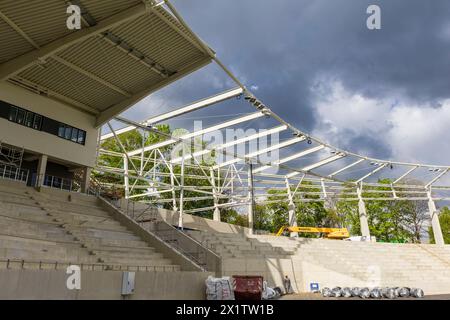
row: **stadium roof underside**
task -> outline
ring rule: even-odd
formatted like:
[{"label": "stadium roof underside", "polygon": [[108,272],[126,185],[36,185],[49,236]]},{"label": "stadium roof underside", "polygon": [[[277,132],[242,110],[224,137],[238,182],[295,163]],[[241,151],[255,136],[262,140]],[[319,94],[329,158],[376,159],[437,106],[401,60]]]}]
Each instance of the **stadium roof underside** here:
[{"label": "stadium roof underside", "polygon": [[[38,0],[32,1],[6,0],[0,2],[0,38],[3,44],[0,48],[0,80],[9,82],[96,116],[96,125],[100,126],[153,92],[186,75],[208,64],[214,56],[214,52],[194,38],[172,14],[156,1],[128,0],[73,0],[69,1],[57,0]],[[82,18],[82,28],[78,30],[69,30],[66,24],[68,17],[66,11],[69,4],[77,5],[81,8]]]}]

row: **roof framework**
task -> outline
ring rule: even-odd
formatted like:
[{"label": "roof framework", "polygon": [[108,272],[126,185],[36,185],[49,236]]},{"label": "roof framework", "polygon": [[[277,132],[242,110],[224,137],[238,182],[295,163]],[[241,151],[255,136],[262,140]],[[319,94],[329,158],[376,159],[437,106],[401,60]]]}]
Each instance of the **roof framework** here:
[{"label": "roof framework", "polygon": [[[213,61],[236,83],[238,87],[175,109],[167,113],[156,116],[138,123],[122,117],[114,117],[118,121],[124,123],[125,127],[115,130],[110,126],[111,132],[101,136],[100,140],[103,141],[132,130],[137,129],[143,132],[150,131],[161,135],[165,135],[156,129],[155,124],[213,105],[244,94],[246,100],[257,109],[256,113],[247,115],[178,137],[167,136],[165,141],[135,150],[123,150],[123,153],[113,154],[119,157],[127,156],[131,163],[137,160],[142,160],[157,165],[163,164],[171,166],[178,165],[184,160],[193,160],[199,162],[195,159],[213,151],[227,153],[223,151],[229,147],[255,140],[267,135],[286,130],[292,131],[294,138],[272,146],[242,155],[226,154],[234,159],[208,167],[196,165],[209,173],[211,169],[218,175],[222,174],[229,175],[229,170],[235,170],[237,175],[242,177],[246,175],[245,171],[237,169],[236,164],[243,164],[251,162],[258,166],[252,171],[255,177],[269,177],[268,184],[274,184],[278,181],[286,179],[309,181],[320,185],[324,183],[327,190],[333,185],[337,185],[341,188],[356,188],[360,186],[375,187],[386,187],[386,185],[367,181],[373,176],[380,171],[395,167],[402,169],[397,171],[401,172],[389,186],[398,194],[402,194],[402,189],[420,189],[419,194],[423,194],[431,188],[438,190],[450,190],[450,185],[438,185],[439,180],[448,174],[450,166],[410,163],[377,159],[342,150],[304,132],[296,128],[280,117],[260,100],[231,73],[220,61],[217,57],[213,56]],[[202,150],[172,159],[167,159],[167,155],[163,156],[161,160],[155,160],[154,153],[162,154],[161,148],[179,143],[194,145],[193,139],[206,133],[228,128],[263,116],[270,117],[280,123],[278,126],[265,131],[211,147],[200,146]],[[298,145],[306,140],[314,146],[270,163],[264,163],[257,159],[259,155],[291,145]],[[202,48],[206,51],[211,51],[189,28],[169,1],[164,1],[177,21],[195,42],[197,47]],[[297,159],[325,149],[328,153],[328,157],[320,158],[305,167],[292,167],[285,164]],[[408,182],[413,172],[420,168],[425,169],[434,174],[431,180],[418,184]],[[339,176],[350,172],[352,168],[363,165],[369,171],[361,175],[354,176],[351,180],[340,180]],[[342,159],[350,159],[326,174],[316,172],[316,169],[335,163]],[[289,173],[283,174],[264,174],[265,171],[274,167],[285,169]],[[100,150],[101,154],[112,154],[107,150]],[[228,183],[229,178],[220,178],[224,183]],[[115,168],[115,172],[124,171],[124,168]],[[388,199],[392,200],[403,199],[397,196]],[[138,172],[136,177],[147,179]],[[129,172],[137,173],[130,169]]]},{"label": "roof framework", "polygon": [[[372,158],[338,148],[295,127],[283,119],[245,86],[239,80],[192,31],[169,1],[163,1],[170,14],[160,6],[145,14],[133,7],[119,18],[113,16],[94,27],[95,37],[90,36],[87,42],[107,44],[115,50],[111,55],[120,54],[117,37],[128,37],[125,29],[136,30],[137,25],[124,26],[123,20],[128,20],[130,16],[137,16],[140,23],[147,23],[149,19],[166,19],[164,26],[175,25],[183,32],[183,37],[191,47],[191,53],[177,58],[192,62],[185,64],[197,67],[212,59],[238,87],[178,108],[170,112],[137,122],[118,116],[113,118],[125,126],[117,130],[108,122],[111,132],[101,136],[100,140],[116,139],[121,147],[121,153],[99,148],[99,154],[108,155],[122,159],[122,166],[114,168],[98,165],[96,171],[112,173],[123,178],[123,183],[116,186],[125,189],[126,198],[154,204],[172,203],[173,210],[180,211],[180,227],[183,214],[212,210],[215,218],[220,217],[220,210],[225,208],[240,207],[248,209],[250,221],[255,203],[302,202],[325,202],[331,205],[337,201],[359,201],[361,221],[367,219],[363,202],[368,200],[391,201],[428,201],[434,231],[438,229],[437,211],[434,205],[434,201],[450,201],[449,166],[402,162]],[[171,136],[159,131],[154,125],[210,106],[242,95],[257,112],[216,124],[204,129],[177,137]],[[0,76],[7,76],[11,79],[37,71],[40,67],[31,65],[26,56],[37,55],[76,71],[96,82],[108,91],[121,96],[128,101],[135,101],[136,92],[125,86],[119,86],[117,79],[104,77],[100,79],[79,61],[71,60],[69,55],[62,50],[55,51],[43,46],[16,60],[25,67],[12,70],[7,66],[0,69]],[[198,144],[196,138],[208,133],[228,128],[264,117],[274,120],[278,125],[267,130],[213,146]],[[150,132],[164,136],[167,140],[134,150],[126,150],[117,136],[132,130],[138,130],[143,135]],[[286,141],[243,154],[228,151],[229,147],[250,143],[278,132],[290,132],[293,137]],[[171,70],[181,70],[175,65],[160,59],[162,67],[153,65],[156,70],[139,67],[148,76],[164,82],[162,73],[170,78]],[[273,162],[262,161],[260,155],[289,147],[289,154]],[[228,156],[227,161],[206,165],[198,158],[213,152]],[[189,210],[182,209],[186,202],[213,199],[214,206]],[[98,119],[100,125],[119,110],[120,102],[101,111]],[[171,158],[163,149],[175,145],[183,146],[181,155]],[[209,183],[202,187],[185,184],[184,178],[204,180]],[[69,34],[62,38],[68,48],[81,35]],[[388,170],[390,175],[391,184],[378,183],[377,179]],[[188,168],[196,168],[197,174],[184,173]],[[184,197],[184,191],[190,191],[198,196]],[[311,161],[305,165],[298,165],[297,161],[306,159]],[[171,193],[173,198],[161,198],[161,193]],[[147,88],[137,94],[142,97],[150,92]],[[425,179],[415,174],[420,171],[429,177]],[[158,43],[166,41],[155,36],[152,40]],[[269,173],[272,168],[277,168],[279,173]],[[268,193],[268,190],[280,190],[277,194]],[[175,166],[181,166],[181,172],[173,170]],[[176,51],[184,51],[175,43]],[[170,178],[170,183],[165,183],[163,178]],[[122,21],[120,25],[116,26],[117,21]],[[199,147],[193,151],[192,146]],[[109,30],[106,37],[104,31]]]}]

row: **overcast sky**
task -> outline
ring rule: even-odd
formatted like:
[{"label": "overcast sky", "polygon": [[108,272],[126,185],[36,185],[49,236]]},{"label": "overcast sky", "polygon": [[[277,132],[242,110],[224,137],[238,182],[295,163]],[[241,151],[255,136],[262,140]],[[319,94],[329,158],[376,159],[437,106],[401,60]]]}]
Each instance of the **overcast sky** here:
[{"label": "overcast sky", "polygon": [[[342,148],[374,157],[405,161],[414,161],[437,164],[450,164],[450,26],[450,1],[446,0],[270,0],[173,0],[174,4],[193,30],[217,52],[218,56],[235,74],[276,112],[299,128]],[[201,98],[230,87],[231,83],[212,65],[202,71],[146,99],[129,111],[128,115],[142,119],[153,113],[158,114],[175,106]],[[382,30],[368,30],[366,26],[366,9],[371,4],[380,5],[382,12]],[[219,113],[215,107],[201,113],[201,117]]]}]

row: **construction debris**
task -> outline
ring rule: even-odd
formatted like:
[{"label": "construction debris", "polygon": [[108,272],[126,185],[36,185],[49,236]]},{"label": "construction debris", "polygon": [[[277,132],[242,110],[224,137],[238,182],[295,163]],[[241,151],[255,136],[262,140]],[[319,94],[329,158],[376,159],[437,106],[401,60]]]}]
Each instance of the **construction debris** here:
[{"label": "construction debris", "polygon": [[230,277],[217,278],[210,276],[206,280],[206,294],[207,300],[233,300],[235,299]]},{"label": "construction debris", "polygon": [[416,298],[424,298],[424,292],[421,288],[393,287],[387,287],[383,288],[377,287],[371,289],[366,287],[362,288],[357,287],[351,288],[346,287],[342,289],[341,287],[335,287],[331,289],[325,286],[322,290],[322,296],[325,297],[345,297],[343,298],[358,297],[364,299],[370,298],[375,299],[380,299],[384,298],[388,299],[403,298],[411,297]]},{"label": "construction debris", "polygon": [[267,285],[267,281],[263,281],[263,286],[262,299],[265,300],[274,299],[279,297],[280,295],[279,293],[272,288]]}]

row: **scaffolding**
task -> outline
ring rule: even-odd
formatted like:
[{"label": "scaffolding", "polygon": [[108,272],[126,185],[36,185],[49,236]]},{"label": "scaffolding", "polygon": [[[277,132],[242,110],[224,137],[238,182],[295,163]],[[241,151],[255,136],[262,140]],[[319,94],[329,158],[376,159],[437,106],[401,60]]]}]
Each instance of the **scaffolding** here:
[{"label": "scaffolding", "polygon": [[26,182],[28,178],[29,171],[21,168],[23,159],[24,149],[6,144],[0,141],[0,178],[8,179]]}]

